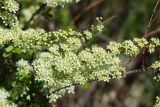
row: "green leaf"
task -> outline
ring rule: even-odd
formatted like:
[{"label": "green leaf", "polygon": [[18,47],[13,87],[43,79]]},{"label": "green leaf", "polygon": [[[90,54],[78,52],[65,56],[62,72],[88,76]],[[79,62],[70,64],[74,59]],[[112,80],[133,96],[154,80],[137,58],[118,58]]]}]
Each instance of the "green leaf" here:
[{"label": "green leaf", "polygon": [[19,48],[14,48],[13,51],[13,53],[21,54],[21,49]]},{"label": "green leaf", "polygon": [[90,84],[88,83],[84,83],[86,84],[82,84],[81,87],[83,90],[87,90],[89,88]]},{"label": "green leaf", "polygon": [[14,47],[12,46],[10,46],[6,48],[5,49],[6,52],[11,52],[12,51]]},{"label": "green leaf", "polygon": [[18,92],[16,90],[11,93],[11,98],[14,99],[18,96]]},{"label": "green leaf", "polygon": [[19,71],[16,73],[17,79],[21,81],[29,77],[30,76],[24,73],[24,72],[20,70],[21,71]]},{"label": "green leaf", "polygon": [[12,84],[12,87],[16,87],[16,83],[15,80]]},{"label": "green leaf", "polygon": [[5,58],[9,57],[11,54],[12,53],[3,53],[2,57],[3,56]]}]

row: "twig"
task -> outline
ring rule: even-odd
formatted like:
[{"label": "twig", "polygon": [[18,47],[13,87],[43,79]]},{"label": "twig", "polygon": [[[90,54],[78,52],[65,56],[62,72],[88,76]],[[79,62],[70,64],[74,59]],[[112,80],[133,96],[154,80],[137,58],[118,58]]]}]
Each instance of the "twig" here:
[{"label": "twig", "polygon": [[[155,16],[157,8],[160,2],[160,0],[158,0],[155,6],[150,19],[145,34],[144,34],[144,38],[147,38],[148,37],[147,35],[149,30],[154,21],[154,22],[157,16],[157,15]],[[155,17],[154,17],[155,16]]]},{"label": "twig", "polygon": [[137,69],[135,70],[129,71],[125,74],[127,75],[130,75],[136,73],[143,72],[143,69]]},{"label": "twig", "polygon": [[[155,16],[157,9],[158,6],[160,2],[160,0],[158,0],[155,6],[150,19],[146,30],[143,37],[147,39],[149,37],[148,32],[151,26],[155,20],[157,16],[158,15]],[[145,59],[146,47],[144,47],[142,53],[142,68],[144,71],[145,65]]]},{"label": "twig", "polygon": [[[152,68],[150,67],[146,68],[145,70],[141,69],[131,70],[133,71],[128,71],[123,77],[129,76],[129,75],[137,73],[144,72]],[[52,93],[55,93],[62,90],[73,86],[77,86],[81,84],[78,83],[73,83],[73,84],[59,88],[53,91]],[[92,83],[90,82],[98,81],[97,77],[96,79],[90,80],[86,82]],[[114,78],[113,77],[113,79],[114,79]]]},{"label": "twig", "polygon": [[[113,16],[107,19],[101,23],[99,23],[105,25],[110,23],[113,19],[117,17],[116,15]],[[101,32],[98,31],[98,33],[96,30],[95,35],[97,35],[97,37],[99,37],[105,41],[106,42],[108,42],[110,39],[100,35]],[[83,44],[79,50],[79,51],[85,47],[89,46],[90,45],[92,41],[91,40],[86,43],[83,43]],[[81,32],[86,29],[89,29],[89,27],[88,27],[81,29]],[[92,31],[94,29],[93,27]]]},{"label": "twig", "polygon": [[[102,22],[101,24],[105,26],[106,25],[110,23],[112,23],[110,22],[118,16],[115,15],[111,17]],[[105,41],[106,42],[110,41],[110,38],[106,37],[107,36],[102,36],[100,31],[99,31],[96,33],[97,37],[98,37]]]},{"label": "twig", "polygon": [[98,5],[102,2],[104,1],[102,0],[95,0],[95,2],[90,3],[88,6],[83,9],[80,13],[75,16],[71,22],[72,25],[85,13],[93,8]]},{"label": "twig", "polygon": [[85,107],[85,105],[88,101],[91,95],[95,90],[96,87],[98,83],[99,82],[96,81],[92,82],[91,86],[90,86],[88,90],[87,88],[87,90],[83,95],[83,96],[78,99],[77,104],[73,107]]},{"label": "twig", "polygon": [[150,32],[146,35],[147,37],[153,35],[154,37],[154,34],[158,33],[159,31],[160,33],[160,27]]},{"label": "twig", "polygon": [[33,15],[31,17],[26,23],[23,28],[23,30],[27,29],[31,23],[33,19],[34,19],[36,15],[40,14],[41,11],[45,8],[46,4],[42,4],[37,11],[36,10],[34,14],[33,12]]},{"label": "twig", "polygon": [[[53,91],[52,93],[55,93],[62,90],[73,86],[77,86],[81,84],[78,83],[73,83],[73,84],[59,88]],[[91,83],[89,82],[99,81],[96,79],[87,81],[87,82]]]},{"label": "twig", "polygon": [[106,24],[110,23],[113,19],[117,17],[116,15],[115,15],[111,17],[102,22],[103,25]]},{"label": "twig", "polygon": [[[108,18],[101,23],[97,24],[98,25],[103,24],[101,25],[106,25],[110,23],[111,21],[117,17],[117,15],[113,15],[115,16],[112,16]],[[96,28],[96,27],[91,28],[93,27],[90,25],[86,27],[81,29],[80,31],[84,31],[84,30],[88,29],[88,30],[92,28],[92,30]],[[100,32],[95,33],[98,34]]]}]

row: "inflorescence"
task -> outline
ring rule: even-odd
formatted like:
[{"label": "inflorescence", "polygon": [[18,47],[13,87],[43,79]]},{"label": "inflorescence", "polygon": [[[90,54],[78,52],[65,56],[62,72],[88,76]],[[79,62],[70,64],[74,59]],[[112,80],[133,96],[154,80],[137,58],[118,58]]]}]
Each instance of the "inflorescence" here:
[{"label": "inflorescence", "polygon": [[[35,96],[35,93],[30,93],[30,89],[28,85],[34,84],[38,86],[40,83],[42,87],[41,87],[40,91],[44,93],[48,99],[49,98],[50,102],[55,102],[59,98],[68,93],[74,93],[75,85],[82,85],[90,81],[95,81],[93,80],[102,81],[109,81],[114,78],[118,79],[123,77],[126,73],[125,68],[120,59],[119,55],[131,56],[135,56],[139,54],[144,48],[147,48],[149,53],[153,53],[160,44],[159,39],[153,38],[147,41],[145,38],[136,38],[132,40],[127,40],[122,43],[111,42],[104,48],[94,45],[90,47],[85,47],[84,43],[88,43],[92,39],[94,34],[91,30],[85,30],[81,32],[78,32],[72,29],[66,30],[61,29],[57,31],[47,32],[42,29],[28,29],[24,31],[19,28],[14,28],[14,27],[10,29],[0,28],[0,49],[9,52],[16,54],[21,54],[32,53],[32,60],[29,60],[21,58],[15,63],[16,67],[16,79],[19,83],[14,83],[14,87],[24,87],[20,90],[22,94],[16,97],[16,99],[21,99],[19,98],[24,97],[28,100]],[[18,11],[19,7],[18,3],[14,0],[0,0],[0,17],[6,25],[12,26],[17,20],[15,13]],[[4,105],[7,107],[16,106],[8,100],[9,93],[1,88],[0,93],[0,105]],[[59,5],[63,5],[66,3],[74,2],[78,2],[81,0],[46,0],[42,1],[49,6],[55,7]],[[103,31],[103,26],[101,22],[101,18],[97,18],[99,25],[95,26],[92,26],[93,29],[99,31]],[[160,70],[160,62],[156,61],[151,67],[151,68]],[[160,81],[160,74],[155,77],[156,80]],[[159,99],[157,99],[157,103],[156,107],[158,107],[159,103]],[[19,86],[21,81],[24,82]],[[25,84],[27,86],[22,86]]]}]

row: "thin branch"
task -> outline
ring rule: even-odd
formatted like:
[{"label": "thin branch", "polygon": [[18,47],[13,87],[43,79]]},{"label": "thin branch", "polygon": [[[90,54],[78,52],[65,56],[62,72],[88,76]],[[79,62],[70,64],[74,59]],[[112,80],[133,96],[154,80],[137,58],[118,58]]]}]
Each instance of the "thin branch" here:
[{"label": "thin branch", "polygon": [[143,72],[143,69],[137,69],[135,70],[129,71],[125,74],[126,76],[137,73]]},{"label": "thin branch", "polygon": [[[110,17],[103,21],[102,23],[96,25],[100,25],[101,24],[105,26],[106,25],[112,22],[114,18],[115,19],[117,16],[118,15],[114,15]],[[90,27],[92,26],[90,25],[86,27],[81,29],[80,31],[82,31],[88,29],[88,30],[91,29],[91,28],[93,29],[92,30],[96,28],[95,26],[94,28]],[[98,34],[100,32],[95,33]]]},{"label": "thin branch", "polygon": [[[147,39],[149,37],[148,32],[151,26],[155,20],[157,16],[156,13],[159,3],[160,5],[160,0],[158,0],[154,8],[150,19],[147,27],[146,32],[145,32],[143,37]],[[142,68],[144,71],[145,65],[145,59],[146,47],[144,47],[142,53]]]},{"label": "thin branch", "polygon": [[[102,22],[101,24],[105,26],[106,25],[112,22],[113,20],[114,19],[118,16],[115,15],[111,17]],[[106,42],[110,41],[111,39],[105,36],[102,36],[101,33],[103,32],[98,32],[96,33],[97,37],[98,37],[105,41]]]},{"label": "thin branch", "polygon": [[146,36],[152,36],[150,35],[156,36],[154,34],[158,33],[159,31],[160,33],[160,27],[148,33]]},{"label": "thin branch", "polygon": [[[152,68],[150,67],[146,68],[145,70],[143,69],[138,69],[130,71],[127,72],[123,77],[129,76],[129,75],[142,72],[148,71],[148,70]],[[53,93],[55,93],[62,90],[73,86],[77,86],[81,84],[78,83],[73,83],[73,84],[59,88],[53,91]],[[97,77],[96,79],[86,81],[89,83],[96,81],[98,81]],[[114,78],[113,77],[113,79],[114,79]]]},{"label": "thin branch", "polygon": [[[144,35],[144,39],[145,38],[149,37],[147,35],[149,30],[151,26],[155,20],[157,16],[156,13],[157,8],[160,2],[160,0],[158,0],[155,6],[150,19],[145,33]],[[156,15],[156,16],[155,17],[155,15]]]},{"label": "thin branch", "polygon": [[[73,84],[59,88],[53,91],[52,93],[55,93],[62,90],[73,86],[77,86],[81,84],[78,83],[73,83]],[[89,83],[95,81],[99,81],[96,79],[87,81]]]},{"label": "thin branch", "polygon": [[35,10],[35,14],[34,12],[30,19],[26,22],[23,28],[23,30],[27,29],[28,28],[35,17],[36,15],[40,14],[43,9],[45,8],[46,4],[42,4],[42,6],[41,4],[39,8],[36,12]]},{"label": "thin branch", "polygon": [[98,5],[104,1],[102,0],[95,0],[95,1],[91,3],[86,7],[79,13],[75,16],[71,22],[72,26],[77,20],[79,20],[82,15],[90,10]]},{"label": "thin branch", "polygon": [[[103,36],[100,35],[101,32],[98,31],[98,33],[96,30],[95,34],[96,36],[102,39],[106,42],[110,41],[111,39],[107,37]],[[100,24],[106,25],[110,23],[113,19],[117,17],[116,15],[113,16],[107,19],[101,23]],[[83,44],[79,50],[79,51],[85,47],[89,46],[91,44],[92,40],[88,41],[87,43],[83,43]],[[86,29],[89,29],[89,25],[88,27],[81,29],[81,32]],[[93,30],[93,29],[92,28],[92,30]]]},{"label": "thin branch", "polygon": [[85,107],[85,105],[88,101],[91,95],[95,90],[98,84],[98,82],[96,81],[94,82],[92,82],[91,86],[90,86],[88,90],[87,88],[87,90],[83,95],[83,96],[78,99],[77,104],[73,107]]},{"label": "thin branch", "polygon": [[117,17],[116,15],[115,15],[111,17],[102,22],[103,25],[110,23],[113,19]]}]

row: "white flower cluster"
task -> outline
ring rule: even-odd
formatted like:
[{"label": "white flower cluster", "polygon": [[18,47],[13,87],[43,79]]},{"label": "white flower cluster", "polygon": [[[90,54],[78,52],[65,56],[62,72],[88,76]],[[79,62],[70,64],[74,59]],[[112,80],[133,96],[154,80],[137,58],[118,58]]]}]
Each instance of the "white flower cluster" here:
[{"label": "white flower cluster", "polygon": [[48,44],[45,42],[49,42],[47,40],[48,37],[50,37],[49,33],[47,34],[45,34],[43,30],[35,30],[31,29],[24,31],[18,29],[14,30],[1,29],[0,27],[0,42],[2,47],[4,44],[8,44],[8,43],[12,42],[14,47],[16,47],[21,48],[23,52],[30,51],[34,51],[39,50],[43,47],[41,46],[45,46]]},{"label": "white flower cluster", "polygon": [[50,102],[54,102],[59,98],[63,96],[67,93],[69,94],[72,93],[73,95],[75,87],[75,86],[71,84],[73,83],[69,80],[65,79],[59,79],[61,80],[57,80],[55,84],[49,89],[49,95],[47,96],[50,100]]},{"label": "white flower cluster", "polygon": [[82,45],[82,40],[83,42],[88,40],[87,37],[88,39],[87,35],[83,35],[83,33],[77,32],[73,30],[62,30],[50,32],[46,33],[44,30],[40,29],[35,30],[31,29],[29,29],[25,31],[23,31],[19,29],[14,29],[8,30],[10,29],[4,29],[0,28],[0,46],[4,46],[4,44],[7,44],[12,42],[14,47],[16,47],[21,48],[23,52],[30,51],[34,51],[46,49],[48,48],[51,49],[52,45],[53,45],[59,44],[61,49],[63,49],[63,51],[71,51],[75,52],[79,50]]},{"label": "white flower cluster", "polygon": [[[24,31],[20,29],[12,27],[12,29],[6,29],[0,28],[0,49],[4,49],[6,45],[7,46],[11,46],[14,48],[18,48],[24,53],[35,53],[31,62],[21,59],[16,63],[17,66],[16,79],[21,79],[23,82],[23,79],[30,79],[32,75],[35,81],[36,81],[34,85],[36,85],[37,81],[43,85],[42,91],[47,94],[47,96],[50,100],[50,102],[55,101],[67,93],[74,93],[75,85],[81,85],[87,82],[94,80],[104,81],[108,81],[113,78],[121,78],[125,73],[125,69],[121,61],[118,56],[122,54],[129,56],[136,56],[144,47],[147,48],[150,53],[153,53],[158,46],[160,46],[160,39],[152,38],[148,41],[144,38],[131,40],[127,40],[122,43],[110,42],[106,49],[96,46],[92,46],[91,48],[87,48],[83,47],[83,44],[92,39],[93,33],[91,32],[95,30],[101,31],[104,27],[101,22],[102,18],[97,18],[98,24],[97,26],[92,26],[90,30],[92,31],[87,30],[80,32],[75,31],[71,29],[67,30],[62,30],[50,32],[46,32],[41,29],[29,29]],[[19,6],[16,0],[0,0],[0,18],[6,26],[15,26],[16,23],[18,23],[16,15],[15,15],[19,8]],[[0,88],[0,107],[16,107],[16,105],[7,99],[11,95],[5,90]],[[63,6],[67,3],[75,2],[79,2],[81,0],[43,0],[41,1],[37,0],[37,2],[44,2],[47,6],[54,7],[59,6]],[[22,86],[20,97],[25,97],[29,101],[31,100],[31,96],[29,94],[30,90],[28,86]],[[151,67],[151,68],[160,70],[160,62],[156,61]],[[157,97],[157,103],[154,107],[160,107],[160,99]],[[154,78],[159,82],[160,80],[160,73]],[[28,81],[30,85],[32,81]]]},{"label": "white flower cluster", "polygon": [[101,17],[97,17],[96,20],[98,23],[98,25],[94,27],[93,25],[93,28],[95,28],[99,31],[102,31],[104,27],[103,23],[102,25],[103,20],[102,22],[103,18]]},{"label": "white flower cluster", "polygon": [[136,42],[137,45],[141,48],[145,47],[148,43],[148,41],[144,38],[139,39],[141,38],[134,38],[134,40],[132,41]]},{"label": "white flower cluster", "polygon": [[8,99],[6,98],[10,95],[9,94],[6,90],[2,89],[0,89],[0,99]]},{"label": "white flower cluster", "polygon": [[[64,30],[60,29],[60,30],[52,32],[51,32],[54,36],[53,40],[54,38],[54,42],[61,42],[65,40],[69,37],[74,37],[81,38],[83,35],[83,34],[72,29],[66,30]],[[84,36],[84,37],[85,37],[86,36]]]},{"label": "white flower cluster", "polygon": [[0,7],[0,18],[6,26],[14,26],[17,22],[17,18],[15,14],[18,10],[19,8],[19,7],[18,3],[14,0],[1,0],[0,3],[1,4]]},{"label": "white flower cluster", "polygon": [[44,86],[45,87],[53,85],[54,81],[53,76],[53,72],[56,72],[54,71],[53,71],[52,67],[53,61],[53,55],[49,53],[45,52],[44,52],[39,54],[37,59],[35,60],[34,61],[32,65],[33,65],[33,67],[35,75],[35,80],[37,81],[41,81],[45,83]]},{"label": "white flower cluster", "polygon": [[[16,74],[34,75],[35,82],[36,80],[43,84],[44,91],[48,94],[48,99],[49,97],[52,102],[66,93],[73,93],[74,88],[74,84],[83,84],[91,80],[108,81],[113,78],[121,78],[125,73],[125,69],[122,64],[118,56],[121,54],[124,54],[130,56],[134,56],[138,54],[144,47],[148,48],[151,44],[155,46],[151,48],[155,48],[160,45],[157,39],[152,39],[147,42],[144,38],[140,39],[137,38],[132,41],[131,40],[127,40],[122,43],[110,42],[106,49],[97,46],[93,46],[89,48],[82,47],[84,42],[89,41],[92,37],[93,34],[88,30],[83,31],[81,32],[77,32],[71,29],[67,30],[61,30],[57,31],[49,32],[48,33],[43,30],[39,29],[36,30],[30,29],[23,31],[19,29],[13,29],[9,30],[0,28],[0,45],[2,50],[5,46],[11,45],[16,48],[20,48],[24,52],[34,52],[35,56],[31,64],[26,61],[21,59],[17,63],[17,67],[18,73]],[[58,91],[54,91],[58,89]],[[48,92],[45,91],[48,90]]]},{"label": "white flower cluster", "polygon": [[30,50],[40,50],[42,47],[43,46],[47,45],[47,39],[50,35],[48,34],[46,35],[43,30],[36,30],[30,29],[26,31],[17,30],[19,31],[13,32],[14,36],[14,39],[13,37],[12,42],[13,42],[15,47],[18,47],[24,50],[21,51],[25,51],[23,52]]},{"label": "white flower cluster", "polygon": [[[92,53],[93,58],[90,63],[93,64],[87,69],[91,69],[89,71],[91,72],[88,77],[88,78],[93,79],[96,77],[99,80],[104,81],[108,81],[113,78],[121,78],[125,72],[125,70],[121,63],[120,59],[116,56],[113,56],[115,55],[109,52],[106,52],[103,48],[97,47],[93,47],[92,49],[93,55]],[[87,62],[88,64],[88,61]]]},{"label": "white flower cluster", "polygon": [[[135,38],[132,40],[127,40],[122,43],[118,43],[113,41],[114,42],[109,42],[109,46],[108,44],[106,49],[110,51],[112,54],[113,55],[115,56],[121,54],[121,53],[125,55],[134,56],[135,56],[140,52],[141,48],[142,50],[145,46],[146,48],[149,47],[149,53],[151,49],[154,50],[158,45],[158,43],[156,42],[157,45],[155,47],[155,42],[154,43],[152,38],[151,41],[152,42],[149,42],[144,38],[139,39],[141,38]],[[148,46],[153,45],[154,45],[154,46],[150,47]],[[157,41],[157,39],[155,40]]]},{"label": "white flower cluster", "polygon": [[32,69],[33,68],[29,65],[28,61],[26,61],[23,59],[19,60],[16,64],[17,64],[17,71],[18,71],[25,74],[26,75],[30,74],[30,72]]},{"label": "white flower cluster", "polygon": [[136,56],[139,52],[139,48],[134,44],[135,43],[130,40],[126,40],[126,41],[122,43],[122,47],[124,48],[124,54],[127,55],[131,55],[131,56],[135,55]]},{"label": "white flower cluster", "polygon": [[158,96],[156,100],[156,105],[153,107],[160,107],[160,98]]},{"label": "white flower cluster", "polygon": [[50,52],[54,55],[59,55],[59,46],[57,44],[53,44],[49,49]]},{"label": "white flower cluster", "polygon": [[[50,48],[50,52],[43,52],[37,55],[37,57],[33,62],[32,64],[33,68],[33,72],[35,75],[35,79],[36,81],[40,81],[44,83],[43,85],[45,89],[50,89],[48,97],[51,101],[55,101],[55,100],[63,95],[67,92],[68,93],[72,93],[74,92],[70,90],[74,90],[74,85],[71,84],[83,84],[90,80],[93,80],[97,78],[99,80],[108,81],[113,78],[120,78],[122,77],[124,73],[124,69],[118,57],[111,56],[113,55],[102,48],[95,46],[92,47],[92,49],[86,49],[78,53],[71,51],[64,52],[60,50],[59,49],[58,45],[55,45]],[[60,89],[59,91],[53,92],[58,89]]]},{"label": "white flower cluster", "polygon": [[110,42],[109,45],[108,44],[106,49],[110,51],[111,53],[115,55],[120,54],[121,49],[120,51],[121,45],[120,43],[117,43],[113,41],[114,42]]},{"label": "white flower cluster", "polygon": [[18,22],[17,21],[17,17],[13,14],[9,13],[5,11],[4,12],[0,12],[0,18],[5,25],[6,26],[15,26]]},{"label": "white flower cluster", "polygon": [[160,46],[160,42],[159,39],[155,38],[151,38],[150,45],[149,43],[148,49],[149,47],[149,52],[152,53],[154,52],[156,47]]},{"label": "white flower cluster", "polygon": [[156,69],[160,70],[160,61],[156,61],[150,66],[154,69]]},{"label": "white flower cluster", "polygon": [[76,2],[76,3],[80,1],[81,0],[46,0],[44,1],[48,6],[55,7],[59,5],[63,6],[67,3]]},{"label": "white flower cluster", "polygon": [[0,107],[17,107],[14,103],[10,102],[7,98],[10,96],[9,92],[8,92],[4,89],[1,88],[0,91]]},{"label": "white flower cluster", "polygon": [[[156,61],[151,65],[151,69],[152,67],[155,71],[156,70],[160,71],[160,61]],[[160,82],[160,73],[155,76],[154,77],[155,80],[159,82]]]},{"label": "white flower cluster", "polygon": [[19,7],[18,3],[14,0],[3,0],[1,1],[3,5],[1,8],[9,11],[10,12],[16,13],[18,11]]},{"label": "white flower cluster", "polygon": [[68,74],[78,71],[80,68],[81,67],[80,62],[78,59],[77,55],[75,53],[71,52],[68,53],[68,52],[62,57],[63,56],[55,57],[54,59],[54,63],[55,69],[59,72],[63,72],[64,74]]},{"label": "white flower cluster", "polygon": [[92,38],[92,33],[88,30],[86,30],[82,32],[84,33],[82,34],[86,35],[86,39],[89,40]]}]

